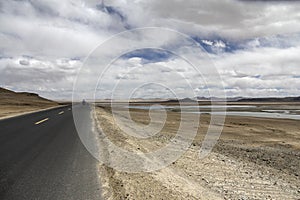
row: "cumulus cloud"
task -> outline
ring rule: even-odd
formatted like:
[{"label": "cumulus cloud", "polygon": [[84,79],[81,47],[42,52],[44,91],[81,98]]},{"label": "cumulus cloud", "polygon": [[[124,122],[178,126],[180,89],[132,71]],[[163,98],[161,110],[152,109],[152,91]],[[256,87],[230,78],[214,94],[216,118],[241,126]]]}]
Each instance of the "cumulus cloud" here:
[{"label": "cumulus cloud", "polygon": [[[135,0],[86,1],[76,0],[38,0],[34,1],[26,0],[0,1],[0,85],[11,89],[37,92],[44,96],[55,99],[64,98],[71,98],[73,84],[78,71],[82,65],[86,56],[100,44],[115,34],[134,28],[153,26],[173,29],[183,33],[192,38],[197,45],[193,45],[186,48],[189,44],[179,39],[175,34],[163,35],[158,31],[129,34],[127,38],[119,38],[116,43],[108,45],[105,50],[101,52],[101,60],[92,57],[89,64],[94,65],[94,69],[105,66],[109,61],[115,60],[97,87],[101,98],[109,98],[114,88],[114,83],[118,83],[118,97],[126,96],[128,91],[143,83],[149,82],[156,82],[162,85],[146,85],[135,92],[138,97],[145,97],[150,94],[154,97],[168,97],[172,94],[160,88],[164,84],[176,89],[177,93],[182,97],[197,95],[202,96],[209,95],[207,88],[210,87],[217,92],[222,89],[210,71],[214,62],[223,80],[227,96],[283,96],[298,95],[300,76],[299,70],[300,40],[300,19],[299,15],[300,3],[293,1],[258,1],[212,0],[204,1],[192,0],[188,1],[178,0],[153,0],[149,1]],[[99,80],[99,74],[92,72],[85,79],[83,88],[96,89],[90,84]],[[191,57],[200,62],[200,75],[194,70],[184,58]],[[130,52],[122,52],[123,46],[135,46],[138,42],[148,48]],[[114,51],[123,54],[118,58],[112,58]],[[207,52],[200,55],[195,53],[197,48]],[[209,82],[203,80],[203,76],[212,76]],[[188,88],[190,84],[194,89],[192,94]],[[146,49],[152,47],[160,47],[161,49]]]},{"label": "cumulus cloud", "polygon": [[[0,59],[0,75],[1,85],[14,90],[19,91],[23,91],[36,92],[49,97],[60,99],[69,99],[72,92],[72,87],[74,79],[77,71],[81,64],[79,61],[65,60],[60,59],[51,61],[45,61],[45,59],[39,60],[31,58],[31,59],[24,60],[24,56],[20,58],[10,58]],[[54,94],[59,94],[57,96]]]},{"label": "cumulus cloud", "polygon": [[180,0],[175,1],[171,0],[159,1],[161,0],[143,1],[134,1],[128,0],[120,1],[114,0],[109,2],[111,5],[118,6],[125,12],[135,13],[129,16],[129,20],[140,26],[167,26],[187,33],[200,34],[210,37],[216,35],[233,39],[242,39],[258,37],[262,37],[267,35],[282,34],[300,31],[299,18],[298,12],[300,7],[299,2],[288,2],[284,1],[276,2],[272,1],[268,2],[260,1],[251,2],[247,1],[227,0],[222,1],[216,0],[203,1],[193,0],[188,1]]}]

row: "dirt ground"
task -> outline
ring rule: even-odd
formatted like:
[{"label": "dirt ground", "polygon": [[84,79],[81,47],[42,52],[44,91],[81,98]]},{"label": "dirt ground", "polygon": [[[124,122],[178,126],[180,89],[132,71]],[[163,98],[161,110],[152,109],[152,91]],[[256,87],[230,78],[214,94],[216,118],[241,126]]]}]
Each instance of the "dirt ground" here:
[{"label": "dirt ground", "polygon": [[[101,164],[99,170],[104,199],[231,199],[300,199],[300,130],[299,121],[293,120],[227,116],[221,137],[211,153],[205,159],[199,159],[199,150],[209,124],[210,118],[209,114],[201,115],[201,120],[191,113],[186,121],[200,120],[200,126],[198,129],[198,133],[189,149],[176,161],[164,168],[153,172],[128,173],[119,171]],[[166,145],[175,135],[178,129],[180,121],[180,112],[168,112],[166,122],[161,132],[147,139],[138,139],[123,132],[113,118],[110,108],[104,107],[97,107],[95,111],[96,121],[101,137],[106,137],[117,146],[135,152],[150,152]],[[150,119],[148,111],[131,109],[131,118],[138,124],[148,124]],[[122,158],[114,162],[123,163]],[[107,152],[108,159],[112,152]]]}]

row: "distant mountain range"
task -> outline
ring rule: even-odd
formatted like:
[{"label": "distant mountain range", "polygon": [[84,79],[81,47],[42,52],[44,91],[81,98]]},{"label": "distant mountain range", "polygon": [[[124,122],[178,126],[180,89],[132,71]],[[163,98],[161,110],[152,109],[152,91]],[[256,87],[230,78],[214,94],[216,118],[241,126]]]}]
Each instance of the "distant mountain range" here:
[{"label": "distant mountain range", "polygon": [[243,99],[243,97],[232,97],[224,99],[225,98],[211,97],[212,98],[204,97],[197,97],[197,100],[200,101],[237,101]]},{"label": "distant mountain range", "polygon": [[[141,103],[143,102],[147,103],[151,102],[156,103],[161,102],[170,103],[174,102],[175,103],[180,101],[181,102],[186,102],[209,101],[216,101],[239,102],[300,102],[300,96],[296,97],[272,97],[256,98],[234,97],[230,97],[226,99],[222,98],[214,97],[209,98],[207,97],[183,98],[178,100],[179,99],[159,99],[161,98],[145,99],[140,98],[138,99],[133,99],[129,101],[131,102]],[[57,102],[52,101],[39,96],[38,94],[26,92],[16,92],[3,88],[0,87],[0,105],[9,104],[19,105],[46,104],[57,104]],[[103,101],[110,101],[110,99],[107,99]],[[122,102],[122,100],[119,101]]]},{"label": "distant mountain range", "polygon": [[265,98],[243,98],[236,101],[241,102],[300,102],[300,96],[298,97],[287,97],[279,98],[275,97]]},{"label": "distant mountain range", "polygon": [[178,101],[183,102],[187,102],[206,101],[218,101],[223,102],[221,101],[234,102],[300,102],[300,96],[298,97],[272,97],[256,98],[252,98],[236,97],[232,97],[224,99],[225,98],[211,97],[213,98],[201,97],[197,97],[193,99],[189,98],[185,98],[177,100],[178,99],[171,99],[166,102],[178,102]]},{"label": "distant mountain range", "polygon": [[222,98],[213,97],[211,98],[201,97],[197,97],[197,100],[200,101],[220,101],[237,102],[300,102],[300,96],[298,97],[270,97],[254,98],[236,97],[230,97],[226,99]]}]

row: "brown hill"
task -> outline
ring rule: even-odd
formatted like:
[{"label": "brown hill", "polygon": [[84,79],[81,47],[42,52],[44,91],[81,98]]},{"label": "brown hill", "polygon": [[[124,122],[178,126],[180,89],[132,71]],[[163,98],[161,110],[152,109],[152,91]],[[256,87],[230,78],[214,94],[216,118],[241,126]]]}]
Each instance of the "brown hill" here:
[{"label": "brown hill", "polygon": [[0,105],[19,105],[17,106],[28,105],[36,106],[43,105],[49,105],[47,104],[53,105],[57,105],[57,103],[53,101],[40,97],[39,95],[34,93],[20,92],[15,92],[7,89],[1,88],[0,89]]},{"label": "brown hill", "polygon": [[21,113],[38,110],[55,106],[59,105],[58,104],[58,103],[41,97],[37,94],[33,93],[21,92],[16,92],[3,88],[0,87],[0,118]]}]

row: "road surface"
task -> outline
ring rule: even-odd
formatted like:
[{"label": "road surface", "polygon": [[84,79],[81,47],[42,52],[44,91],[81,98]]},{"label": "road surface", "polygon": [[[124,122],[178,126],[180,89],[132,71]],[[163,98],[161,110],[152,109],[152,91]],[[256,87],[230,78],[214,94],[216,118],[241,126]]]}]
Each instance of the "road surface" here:
[{"label": "road surface", "polygon": [[[91,156],[82,144],[77,134],[73,120],[71,106],[67,106],[46,111],[39,112],[7,119],[0,121],[0,199],[25,200],[40,199],[44,200],[49,199],[57,199],[61,200],[68,199],[85,199],[100,199],[101,195],[101,191],[97,171],[97,160]],[[83,109],[83,116],[89,117],[89,109]]]}]

